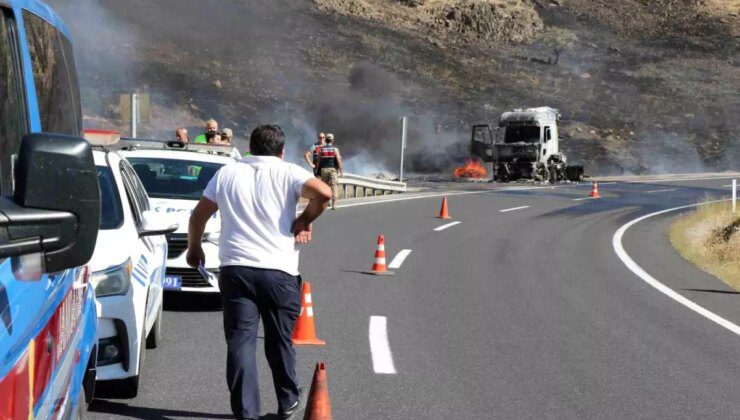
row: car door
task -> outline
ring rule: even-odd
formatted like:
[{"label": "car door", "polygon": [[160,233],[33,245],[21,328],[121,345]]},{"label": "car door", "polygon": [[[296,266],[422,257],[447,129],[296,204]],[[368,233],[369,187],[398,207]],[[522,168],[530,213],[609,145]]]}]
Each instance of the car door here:
[{"label": "car door", "polygon": [[[149,328],[157,316],[158,307],[157,303],[162,299],[162,287],[166,257],[166,241],[164,236],[147,236],[138,239],[142,250],[142,256],[137,265],[147,276],[150,288],[147,303],[146,323]],[[137,228],[141,226],[143,213],[150,209],[149,199],[140,180],[131,166],[127,161],[122,160],[120,169],[129,198],[135,210]]]}]

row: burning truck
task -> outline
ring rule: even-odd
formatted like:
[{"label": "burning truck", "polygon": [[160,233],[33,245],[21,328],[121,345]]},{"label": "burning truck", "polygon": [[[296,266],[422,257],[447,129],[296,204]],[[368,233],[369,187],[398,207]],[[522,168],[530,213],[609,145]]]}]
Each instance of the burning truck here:
[{"label": "burning truck", "polygon": [[491,129],[490,125],[475,125],[472,130],[471,143],[471,155],[480,159],[484,162],[492,164],[493,180],[506,182],[520,180],[532,180],[540,182],[579,181],[583,180],[584,170],[582,165],[568,165],[566,156],[560,150],[557,122],[560,118],[559,110],[549,107],[518,109],[502,113],[497,128]]}]

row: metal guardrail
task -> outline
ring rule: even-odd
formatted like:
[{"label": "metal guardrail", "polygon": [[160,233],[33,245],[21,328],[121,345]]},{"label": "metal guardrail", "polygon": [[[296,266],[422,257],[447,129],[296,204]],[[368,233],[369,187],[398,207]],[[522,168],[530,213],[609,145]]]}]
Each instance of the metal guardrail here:
[{"label": "metal guardrail", "polygon": [[402,193],[407,191],[406,183],[397,181],[386,180],[346,173],[338,179],[340,190],[340,198],[351,198]]}]

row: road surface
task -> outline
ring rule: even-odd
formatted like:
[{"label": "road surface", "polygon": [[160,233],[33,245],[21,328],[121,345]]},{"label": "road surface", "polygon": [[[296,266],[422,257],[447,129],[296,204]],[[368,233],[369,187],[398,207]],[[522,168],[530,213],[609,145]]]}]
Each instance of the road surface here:
[{"label": "road surface", "polygon": [[[327,346],[298,348],[299,374],[308,388],[315,362],[327,362],[332,409],[335,419],[692,418],[740,418],[738,395],[738,334],[667,296],[634,273],[615,251],[614,237],[619,228],[639,216],[700,201],[708,194],[727,196],[727,178],[600,184],[601,200],[585,199],[590,185],[533,188],[519,187],[453,185],[454,191],[438,190],[425,196],[392,196],[392,201],[347,207],[326,214],[316,223],[313,243],[302,249],[302,274],[312,285],[317,331]],[[225,380],[225,348],[218,300],[196,296],[166,295],[163,345],[147,353],[139,397],[132,400],[97,400],[90,406],[91,418],[230,418]],[[675,252],[667,240],[667,226],[678,213],[671,212],[646,219],[626,230],[621,243],[629,258],[666,287],[730,323],[740,323],[738,295],[716,279],[697,270]],[[403,249],[406,257],[390,278],[361,274],[372,265],[376,236],[384,233],[389,263]],[[276,404],[266,360],[260,359],[264,419],[275,418]],[[447,193],[452,220],[435,219],[441,200],[440,193]]]}]

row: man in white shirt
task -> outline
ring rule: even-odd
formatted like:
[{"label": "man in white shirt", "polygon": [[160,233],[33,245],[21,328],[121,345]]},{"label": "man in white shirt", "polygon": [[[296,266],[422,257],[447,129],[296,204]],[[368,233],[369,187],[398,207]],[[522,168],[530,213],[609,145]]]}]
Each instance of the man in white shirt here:
[{"label": "man in white shirt", "polygon": [[[221,262],[219,284],[223,305],[224,327],[227,344],[227,382],[231,395],[231,405],[234,415],[240,419],[257,419],[260,415],[260,406],[256,354],[257,332],[260,316],[264,325],[266,357],[271,369],[279,406],[278,413],[283,418],[289,418],[305,405],[305,396],[298,386],[295,370],[295,354],[291,339],[295,323],[301,309],[301,280],[298,269],[299,253],[295,245],[308,243],[311,239],[311,224],[325,209],[331,198],[330,188],[301,167],[283,161],[285,137],[279,126],[263,125],[253,131],[250,138],[251,156],[221,168],[211,180],[191,216],[189,225],[187,262],[195,268],[205,260],[201,244],[206,223],[216,211],[220,211],[221,223],[219,254]],[[298,201],[302,197],[310,201],[300,216],[295,217]]]}]

